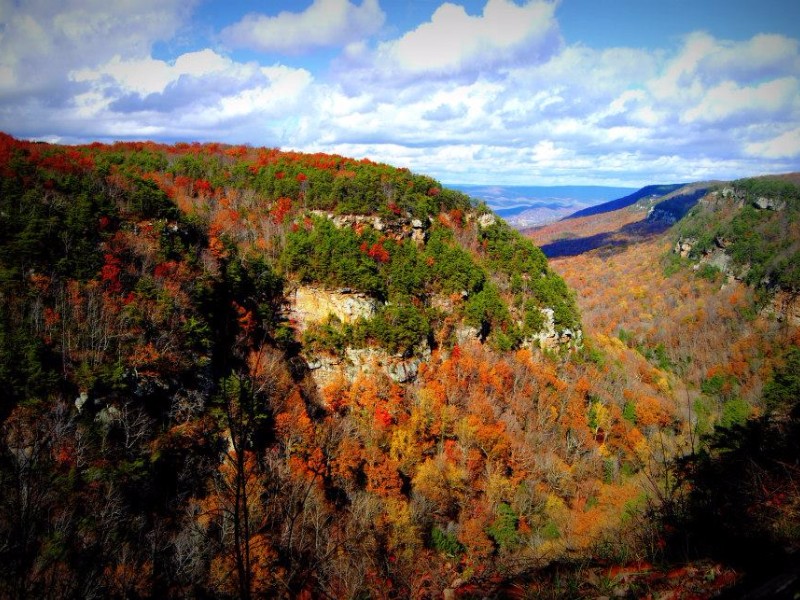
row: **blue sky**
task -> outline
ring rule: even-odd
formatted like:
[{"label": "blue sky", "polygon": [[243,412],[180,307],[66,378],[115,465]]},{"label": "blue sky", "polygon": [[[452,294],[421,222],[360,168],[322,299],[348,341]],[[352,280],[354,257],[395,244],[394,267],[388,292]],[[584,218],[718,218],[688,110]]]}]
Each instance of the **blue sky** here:
[{"label": "blue sky", "polygon": [[197,0],[0,0],[0,130],[22,137],[69,143],[134,139],[218,141],[367,157],[432,175],[447,183],[526,185],[642,185],[651,183],[737,177],[800,170],[800,3],[795,0],[423,0],[335,0],[214,2]]}]

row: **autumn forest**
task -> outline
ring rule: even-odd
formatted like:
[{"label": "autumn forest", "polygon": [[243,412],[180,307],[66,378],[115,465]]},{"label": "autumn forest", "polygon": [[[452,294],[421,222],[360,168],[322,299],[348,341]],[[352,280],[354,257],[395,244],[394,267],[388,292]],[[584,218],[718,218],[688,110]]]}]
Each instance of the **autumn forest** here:
[{"label": "autumn forest", "polygon": [[0,594],[4,598],[457,598],[735,597],[784,573],[794,573],[800,532],[800,177],[790,176],[660,187],[628,203],[520,233],[482,203],[407,169],[339,156],[220,144],[130,142],[68,146],[22,141],[0,133]]}]

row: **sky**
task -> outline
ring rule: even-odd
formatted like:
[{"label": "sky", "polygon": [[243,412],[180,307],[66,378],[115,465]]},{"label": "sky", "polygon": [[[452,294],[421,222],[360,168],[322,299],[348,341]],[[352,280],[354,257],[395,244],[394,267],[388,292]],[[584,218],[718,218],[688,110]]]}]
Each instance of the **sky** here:
[{"label": "sky", "polygon": [[800,2],[794,0],[261,0],[0,0],[0,129],[17,137],[64,143],[124,140],[211,141],[365,157],[430,175],[446,183],[509,185],[598,185],[627,186],[740,177],[800,170]]}]

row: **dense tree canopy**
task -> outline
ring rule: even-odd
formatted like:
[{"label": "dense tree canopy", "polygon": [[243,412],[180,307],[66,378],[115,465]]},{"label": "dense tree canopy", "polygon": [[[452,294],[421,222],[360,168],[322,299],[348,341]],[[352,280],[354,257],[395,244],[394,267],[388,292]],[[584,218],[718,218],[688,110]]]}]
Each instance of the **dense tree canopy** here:
[{"label": "dense tree canopy", "polygon": [[[659,279],[618,282],[640,306],[633,323],[620,297],[593,298],[590,285],[577,286],[593,329],[585,346],[575,342],[581,323],[574,295],[537,247],[464,195],[403,169],[338,156],[208,144],[124,143],[70,147],[19,141],[0,134],[0,386],[0,596],[110,598],[216,597],[441,597],[446,588],[482,590],[549,565],[596,559],[625,562],[658,556],[666,532],[644,519],[649,509],[676,501],[681,491],[673,458],[700,434],[747,423],[763,407],[785,416],[794,390],[795,353],[770,353],[755,329],[772,332],[740,287],[719,291],[714,282],[681,272]],[[376,309],[367,317],[349,320],[331,316],[302,326],[288,317],[292,292],[303,285],[320,295],[335,292],[369,299]],[[717,353],[709,325],[720,323],[742,340]],[[312,362],[340,365],[340,376],[324,381],[310,372]],[[694,335],[686,339],[653,323],[658,318],[684,323]],[[600,266],[587,262],[562,271],[573,282]],[[392,377],[392,361],[415,367],[408,377]],[[352,354],[373,358],[353,371]],[[560,340],[541,350],[537,340],[548,335]]]}]

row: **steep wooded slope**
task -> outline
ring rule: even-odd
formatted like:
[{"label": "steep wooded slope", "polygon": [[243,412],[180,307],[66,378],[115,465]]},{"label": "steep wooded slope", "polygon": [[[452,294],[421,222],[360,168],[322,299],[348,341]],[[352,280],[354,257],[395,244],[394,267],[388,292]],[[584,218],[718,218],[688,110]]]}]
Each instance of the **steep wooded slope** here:
[{"label": "steep wooded slope", "polygon": [[[711,595],[689,574],[712,568],[720,585],[731,585],[734,569],[742,583],[730,593],[733,598],[763,584],[768,594],[778,592],[769,579],[798,582],[790,564],[800,542],[795,525],[800,498],[797,482],[800,458],[795,438],[799,416],[796,378],[790,375],[797,364],[800,340],[792,277],[798,233],[792,206],[798,190],[790,176],[723,183],[704,196],[682,221],[658,235],[642,225],[651,211],[633,207],[595,217],[581,227],[606,234],[614,242],[582,254],[550,261],[576,291],[589,343],[613,346],[622,343],[652,363],[667,380],[672,395],[678,399],[685,428],[672,448],[671,484],[664,487],[663,504],[654,506],[653,523],[663,523],[661,549],[649,555],[670,565],[692,561],[680,570],[683,581],[659,581],[651,565],[616,582],[617,591]],[[566,221],[532,232],[539,243],[562,234]],[[627,236],[615,232],[625,226]]]},{"label": "steep wooded slope", "polygon": [[[570,292],[534,246],[469,199],[409,171],[338,157],[215,145],[127,143],[70,147],[24,142],[2,135],[0,147],[0,382],[4,389],[0,454],[0,591],[9,597],[187,597],[315,596],[438,597],[448,586],[487,585],[560,559],[625,553],[635,546],[625,523],[641,513],[664,446],[681,429],[676,406],[653,367],[621,344],[605,354],[577,344],[580,321]],[[292,321],[292,302],[300,288],[328,302],[374,308],[359,318]],[[359,368],[321,382],[312,363],[366,357]],[[417,372],[390,370],[387,361],[413,361]],[[635,376],[618,365],[623,355],[637,361]]]}]

